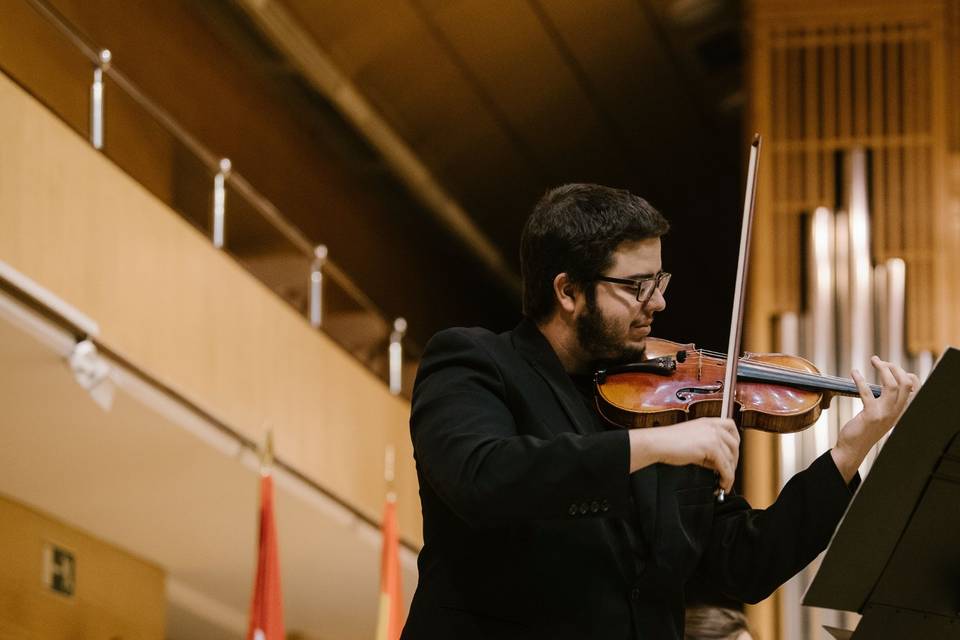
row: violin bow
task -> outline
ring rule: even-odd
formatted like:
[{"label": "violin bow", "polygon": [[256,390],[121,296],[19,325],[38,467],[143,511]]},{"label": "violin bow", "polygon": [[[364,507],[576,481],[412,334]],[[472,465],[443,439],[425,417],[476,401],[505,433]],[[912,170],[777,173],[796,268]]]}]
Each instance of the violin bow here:
[{"label": "violin bow", "polygon": [[[736,376],[740,354],[746,285],[746,278],[748,270],[749,252],[755,205],[758,167],[762,139],[759,133],[755,133],[751,146],[747,176],[739,251],[739,258],[729,336],[721,412],[720,418],[732,419],[735,406]],[[725,492],[722,488],[717,497],[718,502],[725,502]]]}]

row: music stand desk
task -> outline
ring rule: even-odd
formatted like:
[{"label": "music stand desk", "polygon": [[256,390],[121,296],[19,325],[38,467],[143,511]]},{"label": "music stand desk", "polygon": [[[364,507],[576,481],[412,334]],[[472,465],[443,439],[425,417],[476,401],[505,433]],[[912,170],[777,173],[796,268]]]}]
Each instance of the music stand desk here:
[{"label": "music stand desk", "polygon": [[854,640],[897,638],[960,638],[960,436],[960,349],[948,348],[896,426],[850,504],[828,548],[817,575],[804,595],[804,605],[863,613],[863,618],[850,637]]}]

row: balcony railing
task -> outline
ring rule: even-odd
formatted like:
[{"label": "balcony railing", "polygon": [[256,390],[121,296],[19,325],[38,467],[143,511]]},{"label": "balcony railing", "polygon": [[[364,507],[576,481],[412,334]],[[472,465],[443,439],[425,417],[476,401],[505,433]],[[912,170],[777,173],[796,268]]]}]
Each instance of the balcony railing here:
[{"label": "balcony railing", "polygon": [[407,336],[404,318],[390,318],[349,278],[319,239],[309,238],[243,177],[241,168],[207,148],[119,70],[123,63],[110,56],[109,43],[93,43],[43,0],[22,0],[15,17],[18,27],[37,35],[36,46],[16,50],[0,48],[0,68],[97,149],[207,237],[215,248],[222,250],[300,313],[314,328],[320,329],[390,386],[391,391],[408,397],[420,350]]}]

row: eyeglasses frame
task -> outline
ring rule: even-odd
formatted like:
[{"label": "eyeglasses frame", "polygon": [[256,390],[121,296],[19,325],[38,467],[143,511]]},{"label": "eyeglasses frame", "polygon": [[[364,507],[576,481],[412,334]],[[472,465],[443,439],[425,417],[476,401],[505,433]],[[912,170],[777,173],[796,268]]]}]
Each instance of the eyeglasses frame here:
[{"label": "eyeglasses frame", "polygon": [[[636,300],[644,305],[646,305],[652,297],[654,290],[659,290],[662,296],[663,295],[670,281],[672,274],[668,272],[661,271],[650,277],[639,280],[628,279],[605,276],[597,276],[594,280],[636,287]],[[653,284],[641,301],[641,294],[644,284],[652,281]]]}]

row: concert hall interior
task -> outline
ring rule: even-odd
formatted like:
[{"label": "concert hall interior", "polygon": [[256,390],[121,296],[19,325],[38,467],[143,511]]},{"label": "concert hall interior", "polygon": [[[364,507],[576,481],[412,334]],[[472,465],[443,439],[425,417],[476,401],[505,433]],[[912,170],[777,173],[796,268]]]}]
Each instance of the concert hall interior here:
[{"label": "concert hall interior", "polygon": [[[521,321],[520,231],[541,195],[565,183],[595,183],[628,190],[648,200],[671,224],[662,241],[662,270],[673,274],[654,336],[727,353],[735,300],[751,141],[762,136],[743,310],[743,351],[802,355],[827,376],[873,375],[872,353],[925,379],[949,346],[960,346],[960,0],[0,0],[0,606],[0,638],[223,640],[234,638],[337,640],[396,638],[417,586],[423,522],[410,428],[412,387],[427,341],[444,328],[480,326],[503,333]],[[856,397],[839,397],[803,432],[778,434],[743,429],[735,489],[759,509],[771,504],[787,480],[834,446],[839,429],[864,406]],[[828,638],[822,626],[854,627],[857,614],[801,606],[819,559],[756,605],[714,600],[743,611],[756,639],[792,640]],[[690,594],[714,603],[709,585],[691,585]],[[865,482],[883,439],[859,466]]]}]

